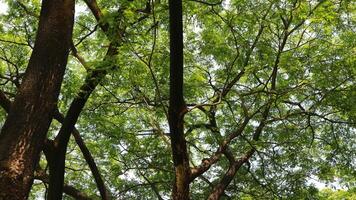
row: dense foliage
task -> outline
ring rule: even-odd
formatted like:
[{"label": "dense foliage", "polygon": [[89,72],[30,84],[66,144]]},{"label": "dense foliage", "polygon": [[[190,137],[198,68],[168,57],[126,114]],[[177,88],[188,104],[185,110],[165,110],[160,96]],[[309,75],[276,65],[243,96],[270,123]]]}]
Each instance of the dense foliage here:
[{"label": "dense foliage", "polygon": [[[343,194],[345,199],[355,198],[351,190],[356,185],[356,136],[355,132],[356,116],[356,86],[355,82],[356,68],[356,2],[349,0],[260,0],[256,1],[240,0],[187,0],[183,2],[184,30],[184,97],[188,109],[184,119],[185,132],[192,169],[206,162],[212,166],[190,184],[191,199],[206,199],[234,162],[242,162],[224,193],[222,199],[342,199],[337,196]],[[90,97],[81,115],[76,127],[96,161],[106,185],[114,199],[169,199],[174,177],[167,118],[169,93],[169,65],[168,2],[164,0],[134,1],[122,0],[97,0],[104,16],[98,23],[84,2],[77,1],[72,53],[69,59],[58,106],[60,113],[66,113],[72,100],[76,97],[87,75],[98,69],[109,71]],[[7,0],[8,11],[0,16],[0,89],[9,99],[13,98],[24,74],[34,42],[40,9],[40,0],[22,1]],[[72,186],[93,199],[100,198],[90,170],[74,140],[71,140],[67,151],[65,184]],[[47,187],[45,181],[35,180],[30,198],[42,199]],[[316,183],[335,183],[346,190],[334,195],[329,189],[320,193],[316,187]],[[118,54],[108,59],[104,59],[108,46],[113,42],[119,43]],[[53,119],[47,138],[54,138],[62,124]],[[39,161],[42,169],[47,170],[45,156]],[[109,30],[105,33],[100,29],[99,24],[108,24]],[[1,124],[7,114],[0,108]],[[211,162],[213,156],[218,156],[217,162]],[[221,146],[227,147],[223,152],[218,152]]]}]

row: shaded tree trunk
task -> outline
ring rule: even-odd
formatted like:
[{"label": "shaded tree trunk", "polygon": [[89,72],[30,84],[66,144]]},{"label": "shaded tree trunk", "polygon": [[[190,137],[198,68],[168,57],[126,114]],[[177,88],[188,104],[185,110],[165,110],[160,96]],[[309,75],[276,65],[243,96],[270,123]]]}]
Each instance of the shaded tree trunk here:
[{"label": "shaded tree trunk", "polygon": [[[107,74],[107,70],[98,70],[94,71],[87,76],[85,83],[80,89],[80,91],[77,96],[72,102],[70,107],[63,121],[62,126],[56,138],[46,151],[46,156],[48,161],[49,167],[50,183],[49,188],[48,199],[53,200],[58,200],[62,199],[64,181],[65,167],[65,160],[68,142],[69,142],[70,136],[79,117],[81,112],[85,105],[90,95],[94,90],[99,83],[105,76]],[[110,46],[107,54],[109,57],[116,54],[116,48],[111,46]],[[107,199],[109,198],[105,190],[103,199]]]},{"label": "shaded tree trunk", "polygon": [[186,107],[183,96],[183,33],[182,10],[182,0],[170,0],[169,5],[170,38],[170,88],[169,111],[169,125],[170,129],[172,153],[175,170],[175,178],[173,187],[172,198],[175,200],[189,200],[189,181],[190,173],[189,160],[184,132],[184,123],[183,119],[186,111]]},{"label": "shaded tree trunk", "polygon": [[27,199],[33,180],[33,174],[39,159],[42,146],[52,119],[53,113],[55,109],[67,61],[72,34],[74,17],[74,0],[43,0],[40,17],[39,26],[37,33],[35,46],[33,51],[21,85],[0,134],[0,199],[4,199],[9,200],[14,199],[18,200]]}]

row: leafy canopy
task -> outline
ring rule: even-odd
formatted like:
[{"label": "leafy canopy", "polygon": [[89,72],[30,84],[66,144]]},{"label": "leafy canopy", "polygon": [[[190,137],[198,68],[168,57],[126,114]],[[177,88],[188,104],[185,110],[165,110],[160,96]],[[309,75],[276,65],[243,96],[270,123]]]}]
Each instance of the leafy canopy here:
[{"label": "leafy canopy", "polygon": [[[346,189],[355,187],[356,167],[355,129],[356,117],[356,86],[355,81],[356,67],[355,2],[347,0],[303,1],[288,0],[250,1],[244,0],[204,1],[184,0],[184,95],[189,111],[185,117],[186,138],[192,167],[199,165],[203,159],[211,157],[227,138],[237,133],[228,144],[229,151],[237,160],[252,149],[255,153],[239,170],[225,192],[223,199],[355,199],[353,190],[346,191],[318,190],[311,180],[328,184],[337,181],[339,186]],[[144,1],[102,0],[98,2],[104,16],[103,21],[111,26],[108,36],[99,30],[96,20],[83,2],[78,1],[73,42],[83,62],[73,55],[69,59],[58,107],[64,114],[89,72],[99,68],[111,70],[90,98],[76,126],[94,157],[110,191],[116,199],[142,199],[169,198],[174,174],[172,166],[167,119],[166,115],[169,95],[169,50],[167,1],[149,1],[152,10],[148,15],[140,11],[147,5]],[[9,1],[7,13],[0,15],[0,86],[7,96],[13,98],[23,75],[33,47],[41,1]],[[98,192],[90,172],[75,142],[70,141],[67,157],[66,182],[94,199],[98,199]],[[229,167],[229,156],[223,156],[210,169],[191,184],[191,199],[205,199]],[[108,44],[108,38],[117,38],[118,29],[124,29],[123,43],[116,58],[103,60]],[[44,184],[37,180],[33,186],[31,198],[41,198],[45,190]],[[59,123],[53,121],[48,137],[53,137],[60,127]],[[0,109],[1,123],[7,114]],[[44,157],[40,164],[45,170],[46,162]]]}]

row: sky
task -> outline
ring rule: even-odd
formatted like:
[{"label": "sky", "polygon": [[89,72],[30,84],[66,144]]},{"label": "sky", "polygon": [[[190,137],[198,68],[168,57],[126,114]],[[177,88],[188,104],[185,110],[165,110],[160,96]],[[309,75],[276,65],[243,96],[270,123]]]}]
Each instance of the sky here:
[{"label": "sky", "polygon": [[0,0],[0,14],[3,14],[7,12],[8,7],[6,3],[3,2],[5,1]]}]

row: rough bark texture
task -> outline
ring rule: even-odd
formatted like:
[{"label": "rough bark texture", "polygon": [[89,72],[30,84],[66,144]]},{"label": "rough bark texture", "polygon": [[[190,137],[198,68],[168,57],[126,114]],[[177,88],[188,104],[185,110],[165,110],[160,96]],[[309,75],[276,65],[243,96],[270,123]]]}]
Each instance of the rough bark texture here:
[{"label": "rough bark texture", "polygon": [[27,199],[33,180],[33,173],[40,156],[40,152],[50,124],[57,101],[67,61],[72,33],[74,16],[74,0],[43,0],[35,46],[33,51],[21,85],[13,103],[10,112],[0,133],[0,199],[8,200],[17,199],[15,200]]},{"label": "rough bark texture", "polygon": [[186,111],[186,107],[183,96],[183,33],[182,10],[182,0],[170,0],[169,3],[170,39],[170,89],[169,112],[169,124],[170,128],[172,152],[175,170],[175,179],[173,187],[172,198],[176,200],[189,200],[189,179],[190,175],[189,160],[186,143],[184,135],[184,123],[183,118]]}]

